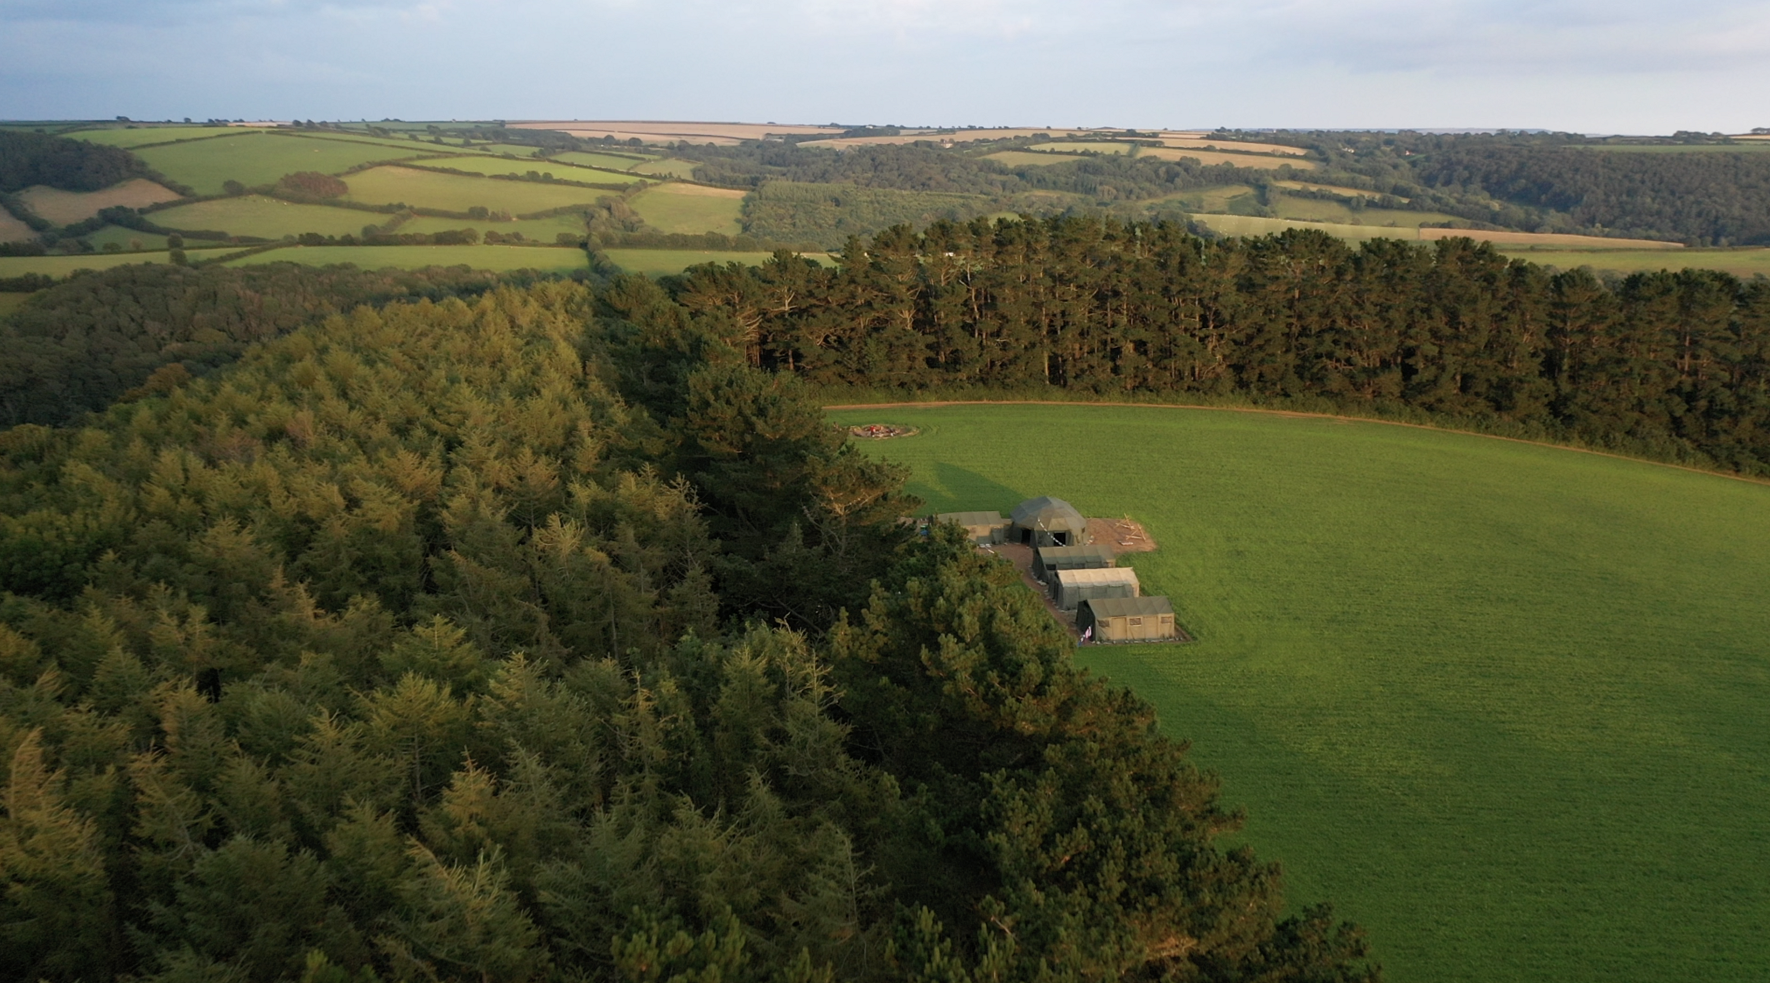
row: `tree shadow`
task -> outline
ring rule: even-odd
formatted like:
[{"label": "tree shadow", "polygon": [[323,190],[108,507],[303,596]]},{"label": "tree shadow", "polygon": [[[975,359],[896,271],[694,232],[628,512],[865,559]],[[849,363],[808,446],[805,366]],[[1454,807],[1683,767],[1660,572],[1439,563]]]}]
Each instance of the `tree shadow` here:
[{"label": "tree shadow", "polygon": [[968,469],[947,463],[935,463],[932,480],[927,482],[912,480],[906,490],[925,501],[925,511],[931,513],[996,509],[1006,516],[1016,504],[1029,496]]}]

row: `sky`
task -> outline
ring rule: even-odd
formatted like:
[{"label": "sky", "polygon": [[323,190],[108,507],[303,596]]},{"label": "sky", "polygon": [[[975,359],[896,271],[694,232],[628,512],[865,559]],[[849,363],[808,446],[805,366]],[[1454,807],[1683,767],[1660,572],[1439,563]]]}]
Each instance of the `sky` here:
[{"label": "sky", "polygon": [[1770,0],[848,0],[0,0],[0,119],[130,118],[139,119],[646,119],[863,124],[1295,128],[1539,128],[1594,133],[1741,132],[1770,125]]}]

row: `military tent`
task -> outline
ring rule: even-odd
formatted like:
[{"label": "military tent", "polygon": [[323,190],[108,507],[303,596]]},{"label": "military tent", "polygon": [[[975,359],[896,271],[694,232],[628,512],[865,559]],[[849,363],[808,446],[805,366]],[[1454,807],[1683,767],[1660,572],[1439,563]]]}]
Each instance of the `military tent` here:
[{"label": "military tent", "polygon": [[1089,541],[1086,519],[1075,508],[1065,501],[1047,496],[1041,496],[1021,503],[1013,509],[1011,539],[1034,547],[1086,545]]},{"label": "military tent", "polygon": [[1092,640],[1102,642],[1148,641],[1172,640],[1178,637],[1174,613],[1169,599],[1163,595],[1120,598],[1091,598],[1080,602],[1077,617],[1077,627],[1085,634],[1092,628]]},{"label": "military tent", "polygon": [[1129,567],[1100,569],[1058,570],[1053,573],[1050,583],[1051,595],[1060,610],[1075,610],[1083,600],[1101,598],[1127,598],[1139,596],[1139,584],[1134,570]]},{"label": "military tent", "polygon": [[1109,547],[1097,545],[1045,547],[1036,551],[1032,569],[1035,578],[1043,582],[1049,579],[1050,574],[1058,570],[1111,568],[1116,565],[1115,554]]},{"label": "military tent", "polygon": [[964,527],[968,536],[976,543],[983,545],[1004,543],[1006,539],[1010,522],[995,511],[974,511],[937,514],[933,517],[936,522],[952,522]]}]

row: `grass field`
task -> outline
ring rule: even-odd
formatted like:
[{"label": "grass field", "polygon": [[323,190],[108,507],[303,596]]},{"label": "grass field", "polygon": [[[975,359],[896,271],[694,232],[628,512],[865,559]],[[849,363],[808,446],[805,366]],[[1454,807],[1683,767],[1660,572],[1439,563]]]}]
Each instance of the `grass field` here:
[{"label": "grass field", "polygon": [[639,176],[533,159],[514,159],[481,155],[442,158],[424,161],[426,166],[442,167],[484,175],[507,175],[512,173],[523,175],[532,170],[542,173],[550,173],[563,180],[619,185],[631,184],[643,179]]},{"label": "grass field", "polygon": [[[1276,169],[1284,165],[1301,170],[1312,170],[1318,167],[1317,162],[1288,156],[1267,156],[1248,153],[1229,153],[1200,149],[1167,147],[1155,148],[1143,147],[1138,150],[1138,155],[1164,160],[1196,159],[1208,166],[1223,164],[1252,169]],[[1035,144],[1029,149],[1056,151],[1090,151],[1109,154],[1124,154],[1132,151],[1134,144],[1113,141],[1090,141]]]},{"label": "grass field", "polygon": [[659,162],[659,158],[634,155],[629,156],[616,154],[571,151],[554,155],[551,159],[584,166],[626,171],[649,162]]},{"label": "grass field", "polygon": [[1383,196],[1379,192],[1317,183],[1288,180],[1272,182],[1275,186],[1303,191],[1321,191],[1346,197],[1378,198]]},{"label": "grass field", "polygon": [[[773,257],[771,252],[750,252],[732,251],[617,248],[605,250],[603,254],[626,272],[654,276],[677,274],[691,266],[707,263],[720,263],[737,262],[749,265],[758,265]],[[807,258],[828,264],[829,257],[825,254],[807,254]]]},{"label": "grass field", "polygon": [[693,161],[674,159],[666,159],[642,163],[631,168],[633,173],[648,175],[679,178],[692,181],[694,171],[698,164]]},{"label": "grass field", "polygon": [[1271,206],[1280,218],[1298,219],[1308,221],[1418,228],[1423,223],[1451,221],[1455,217],[1444,213],[1394,209],[1366,208],[1356,211],[1340,202],[1276,194],[1271,196]]},{"label": "grass field", "polygon": [[341,140],[257,133],[136,150],[137,155],[168,178],[188,185],[203,194],[220,194],[225,181],[235,180],[252,187],[276,182],[281,176],[302,170],[333,174],[364,163],[404,158],[441,150],[412,144],[409,150],[396,144],[382,147]]},{"label": "grass field", "polygon": [[[1240,215],[1197,214],[1193,216],[1196,221],[1223,235],[1256,236],[1279,232],[1292,228],[1316,229],[1350,241],[1363,241],[1375,238],[1396,238],[1421,241],[1449,237],[1466,237],[1481,241],[1490,241],[1501,249],[1552,249],[1603,252],[1677,253],[1682,249],[1656,241],[1562,234],[1432,228],[1418,228],[1417,221],[1430,220],[1432,214],[1397,210],[1365,209],[1359,224],[1308,221],[1295,218],[1275,218]],[[1394,216],[1395,225],[1375,225],[1375,216]],[[1751,250],[1716,250],[1713,254],[1751,254]],[[1402,217],[1411,221],[1407,226],[1400,223]]]},{"label": "grass field", "polygon": [[286,247],[249,255],[225,264],[231,266],[256,265],[277,262],[294,262],[312,266],[322,266],[349,263],[363,269],[418,269],[433,266],[467,266],[477,269],[504,272],[525,269],[564,273],[586,268],[586,255],[579,249],[491,245],[449,246],[340,246]]},{"label": "grass field", "polygon": [[687,234],[710,232],[737,235],[743,231],[741,221],[744,192],[685,184],[667,183],[649,189],[630,199],[629,203],[648,225],[661,232]]},{"label": "grass field", "polygon": [[516,215],[538,212],[577,204],[588,205],[612,191],[538,182],[492,180],[488,178],[445,174],[388,165],[353,174],[344,179],[350,188],[348,199],[371,204],[405,203],[412,206],[462,212],[476,206],[506,211]]},{"label": "grass field", "polygon": [[296,204],[259,196],[244,196],[198,202],[158,211],[150,216],[155,224],[175,229],[218,230],[237,235],[276,239],[288,234],[317,233],[324,235],[358,234],[363,226],[385,221],[386,216],[371,212],[309,204]]},{"label": "grass field", "polygon": [[182,140],[203,139],[243,135],[251,135],[252,131],[240,128],[197,126],[166,126],[139,128],[111,128],[70,133],[65,135],[71,138],[101,144],[129,149],[141,146]]},{"label": "grass field", "polygon": [[29,272],[55,277],[62,277],[81,269],[100,270],[133,263],[165,263],[168,258],[167,253],[156,253],[118,254],[96,253],[69,256],[59,255],[20,257],[0,257],[0,278],[21,276]]},{"label": "grass field", "polygon": [[552,243],[560,232],[566,232],[581,236],[586,232],[582,213],[569,213],[546,218],[505,222],[492,222],[420,216],[401,225],[394,231],[404,233],[432,233],[472,227],[481,232],[494,231],[506,234],[520,232],[529,239]]},{"label": "grass field", "polygon": [[1166,196],[1156,201],[1172,201],[1180,203],[1189,210],[1199,212],[1228,212],[1232,210],[1231,202],[1247,196],[1246,200],[1254,201],[1254,188],[1247,185],[1229,185],[1194,189]]},{"label": "grass field", "polygon": [[1521,248],[1505,244],[1495,244],[1505,253],[1567,270],[1590,265],[1594,269],[1629,273],[1692,268],[1721,270],[1743,278],[1749,278],[1755,275],[1770,276],[1770,248],[1723,249],[1610,250],[1600,251]]},{"label": "grass field", "polygon": [[1161,548],[1132,560],[1149,593],[1168,593],[1196,644],[1084,648],[1079,661],[1155,702],[1167,732],[1194,741],[1193,760],[1222,773],[1226,800],[1250,809],[1244,840],[1285,866],[1292,904],[1328,899],[1366,928],[1392,983],[1756,981],[1770,978],[1770,732],[1764,710],[1770,699],[1770,487],[1624,460],[1473,436],[1366,423],[1220,411],[1067,405],[837,411],[837,423],[911,423],[922,436],[865,446],[865,451],[909,464],[928,511],[1002,509],[1042,492],[1068,499],[1089,516],[1129,515],[1144,522]]},{"label": "grass field", "polygon": [[25,189],[17,195],[38,216],[59,225],[71,224],[93,217],[104,208],[118,206],[137,208],[180,198],[178,194],[156,183],[140,178],[134,178],[98,191],[80,192],[37,186]]},{"label": "grass field", "polygon": [[[105,245],[114,242],[121,248],[135,251],[137,242],[142,250],[163,251],[167,249],[167,236],[156,235],[118,226],[108,225],[98,231],[83,237],[97,249],[102,250]],[[187,249],[200,244],[193,240],[187,243]]]},{"label": "grass field", "polygon": [[1007,150],[985,155],[982,159],[995,161],[1009,167],[1046,166],[1084,159],[1081,155],[1013,150]]}]

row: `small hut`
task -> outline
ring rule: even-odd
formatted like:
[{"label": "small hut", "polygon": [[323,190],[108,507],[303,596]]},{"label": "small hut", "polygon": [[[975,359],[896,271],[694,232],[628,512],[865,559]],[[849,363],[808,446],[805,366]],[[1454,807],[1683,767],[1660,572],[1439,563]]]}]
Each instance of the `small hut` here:
[{"label": "small hut", "polygon": [[1010,522],[995,511],[974,511],[936,514],[933,521],[944,523],[951,522],[960,525],[974,542],[980,545],[1000,544],[1007,541]]},{"label": "small hut", "polygon": [[1169,599],[1163,595],[1119,598],[1092,598],[1080,602],[1077,617],[1077,627],[1085,634],[1091,627],[1093,641],[1104,642],[1158,641],[1177,639],[1174,613]]},{"label": "small hut", "polygon": [[1042,582],[1047,581],[1051,573],[1060,570],[1112,568],[1116,565],[1115,554],[1109,547],[1097,545],[1046,547],[1036,550],[1032,570],[1036,579]]},{"label": "small hut", "polygon": [[1130,568],[1055,570],[1050,581],[1051,594],[1060,610],[1076,610],[1082,601],[1104,598],[1133,598],[1139,595],[1139,584],[1135,571]]},{"label": "small hut", "polygon": [[1065,501],[1047,496],[1042,496],[1019,503],[1012,512],[1011,539],[1035,547],[1086,545],[1089,541],[1086,519],[1075,508]]}]

